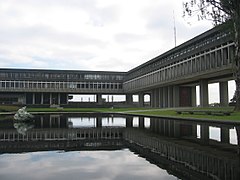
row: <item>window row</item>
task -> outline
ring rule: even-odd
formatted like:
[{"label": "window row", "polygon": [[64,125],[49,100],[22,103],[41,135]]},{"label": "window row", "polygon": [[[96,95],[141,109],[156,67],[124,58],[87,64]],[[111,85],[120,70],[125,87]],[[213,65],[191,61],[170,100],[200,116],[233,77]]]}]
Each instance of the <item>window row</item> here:
[{"label": "window row", "polygon": [[81,80],[79,79],[86,80],[112,80],[121,81],[125,78],[124,77],[123,75],[118,75],[112,74],[114,75],[108,74],[80,74],[75,73],[71,74],[61,73],[52,73],[34,72],[1,72],[0,70],[0,78],[11,79],[59,79],[64,80],[62,79],[73,80]]},{"label": "window row", "polygon": [[124,89],[134,89],[143,87],[166,81],[177,79],[178,79],[184,76],[193,75],[197,74],[201,72],[212,70],[225,66],[231,63],[234,55],[233,46],[228,46],[228,45],[223,48],[217,48],[217,49],[206,52],[200,55],[197,55],[188,59],[186,59],[171,65],[169,65],[156,71],[137,78],[131,80],[124,83]]},{"label": "window row", "polygon": [[122,84],[120,83],[102,83],[84,82],[47,82],[19,81],[0,81],[0,89],[4,89],[8,88],[15,89],[20,89],[24,88],[33,89],[46,89],[44,88],[51,89],[113,89],[117,90],[118,89],[122,89]]}]

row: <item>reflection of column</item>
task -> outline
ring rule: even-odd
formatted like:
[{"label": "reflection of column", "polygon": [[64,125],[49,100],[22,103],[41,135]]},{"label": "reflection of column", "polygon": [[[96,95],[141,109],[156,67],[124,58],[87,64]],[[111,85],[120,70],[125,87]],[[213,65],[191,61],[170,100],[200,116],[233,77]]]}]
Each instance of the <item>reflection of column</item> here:
[{"label": "reflection of column", "polygon": [[195,138],[197,138],[197,124],[192,124],[192,136]]},{"label": "reflection of column", "polygon": [[144,128],[145,127],[144,122],[144,117],[139,117],[139,128]]},{"label": "reflection of column", "polygon": [[127,117],[126,118],[126,127],[133,127],[133,117],[131,116]]},{"label": "reflection of column", "polygon": [[220,82],[219,85],[220,102],[220,106],[224,107],[228,106],[228,81],[224,82]]},{"label": "reflection of column", "polygon": [[204,144],[208,144],[209,140],[209,126],[207,125],[201,125],[200,128],[200,133],[201,139]]},{"label": "reflection of column", "polygon": [[96,120],[96,127],[99,127],[97,128],[102,127],[102,118],[101,117],[97,117]]},{"label": "reflection of column", "polygon": [[41,122],[41,128],[43,128],[43,122],[44,120],[42,116],[41,116],[40,120]]},{"label": "reflection of column", "polygon": [[180,138],[180,123],[176,121],[173,121],[174,125],[174,137],[178,138],[179,136]]},{"label": "reflection of column", "polygon": [[221,127],[221,142],[225,143],[229,143],[229,138],[230,140],[229,135],[229,129],[225,127]]},{"label": "reflection of column", "polygon": [[206,80],[201,80],[200,83],[200,106],[203,107],[208,107],[209,103],[208,92],[208,81]]}]

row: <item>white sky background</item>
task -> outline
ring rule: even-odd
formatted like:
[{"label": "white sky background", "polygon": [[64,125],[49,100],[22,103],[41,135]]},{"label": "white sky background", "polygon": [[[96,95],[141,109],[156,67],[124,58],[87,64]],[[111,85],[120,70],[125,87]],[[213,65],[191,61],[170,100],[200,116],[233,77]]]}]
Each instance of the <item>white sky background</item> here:
[{"label": "white sky background", "polygon": [[174,47],[173,18],[173,12],[174,10],[177,33],[177,45],[182,43],[211,28],[213,24],[209,21],[198,22],[195,18],[189,26],[189,20],[182,19],[182,0],[74,0],[0,0],[0,67],[11,68],[25,68],[58,69],[93,70],[108,71],[127,71],[167,51]]}]

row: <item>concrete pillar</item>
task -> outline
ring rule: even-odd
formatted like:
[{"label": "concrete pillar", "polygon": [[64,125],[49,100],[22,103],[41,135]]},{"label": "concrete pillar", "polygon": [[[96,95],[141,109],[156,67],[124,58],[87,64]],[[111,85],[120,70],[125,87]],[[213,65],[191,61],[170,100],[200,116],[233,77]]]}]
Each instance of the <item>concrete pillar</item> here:
[{"label": "concrete pillar", "polygon": [[209,102],[208,89],[208,81],[206,80],[200,80],[200,106],[203,107],[207,107],[209,106]]},{"label": "concrete pillar", "polygon": [[220,92],[219,91],[220,97],[220,105],[221,107],[225,107],[228,106],[228,81],[224,81],[226,82],[220,82],[219,85],[219,90]]},{"label": "concrete pillar", "polygon": [[152,108],[156,106],[155,95],[155,89],[151,91],[150,98],[150,104]]},{"label": "concrete pillar", "polygon": [[173,87],[172,86],[168,86],[168,97],[167,95],[168,99],[168,108],[174,107],[173,106]]},{"label": "concrete pillar", "polygon": [[179,107],[180,106],[179,101],[180,101],[179,96],[179,86],[175,85],[174,87],[173,85],[173,107]]},{"label": "concrete pillar", "polygon": [[35,104],[35,93],[33,93],[32,96],[32,104]]},{"label": "concrete pillar", "polygon": [[131,94],[126,94],[126,102],[128,105],[132,105],[133,103],[133,95]]},{"label": "concrete pillar", "polygon": [[66,104],[68,104],[69,103],[68,98],[68,94],[66,94]]},{"label": "concrete pillar", "polygon": [[50,100],[50,105],[52,105],[52,93],[50,93],[50,98],[49,96]]},{"label": "concrete pillar", "polygon": [[162,108],[163,108],[163,88],[161,88],[163,87],[159,88],[159,107]]},{"label": "concrete pillar", "polygon": [[230,142],[229,139],[229,129],[225,127],[222,127],[221,130],[221,142],[225,143],[229,143]]},{"label": "concrete pillar", "polygon": [[140,107],[144,107],[144,94],[143,93],[139,93],[139,105]]},{"label": "concrete pillar", "polygon": [[196,95],[196,86],[193,86],[191,90],[191,98],[192,104],[191,102],[192,106],[192,107],[196,107],[197,106]]},{"label": "concrete pillar", "polygon": [[159,100],[160,98],[159,95],[160,97],[159,93],[159,89],[157,89],[159,88],[155,89],[155,107],[158,108],[159,108],[160,105]]},{"label": "concrete pillar", "polygon": [[58,100],[57,104],[60,105],[61,104],[60,101],[60,96],[61,98],[60,93],[58,93]]},{"label": "concrete pillar", "polygon": [[44,100],[44,95],[45,94],[41,93],[41,104],[45,103],[43,102]]},{"label": "concrete pillar", "polygon": [[168,106],[168,88],[167,87],[163,87],[163,108],[167,108]]},{"label": "concrete pillar", "polygon": [[151,100],[152,104],[151,102],[152,107],[157,108],[159,107],[159,89],[154,89],[153,91],[152,89]]},{"label": "concrete pillar", "polygon": [[96,100],[97,104],[103,104],[102,94],[96,94]]}]

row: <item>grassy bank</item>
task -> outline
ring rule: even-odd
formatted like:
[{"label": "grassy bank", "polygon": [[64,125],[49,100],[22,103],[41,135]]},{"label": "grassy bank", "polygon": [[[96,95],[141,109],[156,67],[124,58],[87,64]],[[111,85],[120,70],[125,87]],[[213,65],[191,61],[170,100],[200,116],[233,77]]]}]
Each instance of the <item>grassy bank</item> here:
[{"label": "grassy bank", "polygon": [[[92,113],[90,112],[99,113],[123,113],[135,115],[144,115],[148,116],[165,117],[187,118],[198,119],[220,120],[240,121],[240,112],[234,112],[229,116],[212,115],[208,115],[204,113],[195,114],[191,114],[187,113],[179,114],[176,113],[176,109],[170,108],[172,109],[164,109],[142,108],[27,108],[28,113],[29,112],[36,112],[34,113],[41,112],[57,112],[61,113],[62,112],[77,112],[81,113],[86,112]],[[230,108],[187,108],[190,110],[195,110],[214,111],[233,111],[233,108],[228,107]],[[16,112],[18,108],[19,107],[5,106],[0,106],[0,110],[3,109],[0,113],[3,112]]]}]

